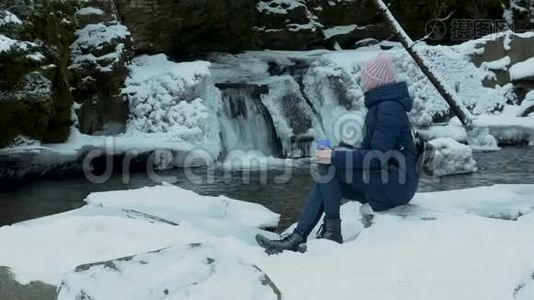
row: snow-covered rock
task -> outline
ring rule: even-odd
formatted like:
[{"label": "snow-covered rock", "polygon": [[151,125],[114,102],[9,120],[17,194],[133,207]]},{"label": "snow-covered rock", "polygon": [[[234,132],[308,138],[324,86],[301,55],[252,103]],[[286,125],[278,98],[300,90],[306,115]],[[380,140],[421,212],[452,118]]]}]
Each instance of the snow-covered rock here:
[{"label": "snow-covered rock", "polygon": [[[499,185],[471,189],[417,194],[410,205],[402,206],[387,212],[375,213],[371,224],[366,229],[362,223],[361,204],[351,201],[342,207],[341,212],[345,243],[340,245],[324,240],[309,239],[306,254],[287,252],[269,257],[251,240],[259,230],[249,226],[253,215],[266,217],[274,214],[259,207],[237,202],[233,209],[238,213],[229,218],[214,213],[221,199],[200,196],[169,186],[91,195],[87,206],[74,211],[0,228],[0,237],[3,242],[0,264],[11,268],[17,280],[24,283],[34,280],[60,285],[59,300],[85,296],[94,299],[213,299],[214,295],[223,299],[277,299],[278,292],[283,299],[324,299],[328,297],[339,299],[466,299],[531,299],[534,268],[534,242],[531,232],[534,221],[532,196],[534,189],[533,185]],[[180,208],[189,219],[210,219],[214,216],[212,228],[204,227],[177,217]],[[224,235],[213,230],[230,219],[236,222]],[[324,289],[325,282],[332,288]]]},{"label": "snow-covered rock", "polygon": [[15,24],[13,25],[19,25],[23,24],[21,20],[14,14],[6,10],[4,11],[0,11],[0,27],[3,26]]},{"label": "snow-covered rock", "polygon": [[81,29],[76,31],[76,34],[78,37],[75,43],[71,47],[74,49],[79,49],[80,52],[93,50],[99,50],[103,49],[106,45],[110,44],[115,40],[125,39],[130,36],[130,34],[127,28],[121,24],[108,24],[99,23],[97,24],[90,24]]},{"label": "snow-covered rock", "polygon": [[[93,193],[87,197],[86,202],[91,205],[99,207],[132,210],[153,215],[157,215],[167,220],[178,222],[185,220],[193,224],[198,221],[197,217],[208,218],[244,226],[258,228],[274,228],[278,223],[279,219],[279,215],[273,213],[260,205],[231,199],[221,196],[217,197],[201,196],[193,192],[169,185],[138,189],[133,193],[130,191],[117,191],[97,193]],[[213,227],[212,231],[218,229]]]},{"label": "snow-covered rock", "polygon": [[511,66],[509,71],[511,80],[518,80],[525,79],[530,77],[534,77],[534,58],[530,58],[522,62],[517,63]]},{"label": "snow-covered rock", "polygon": [[219,154],[221,149],[217,116],[222,104],[219,90],[215,88],[209,69],[209,63],[201,61],[186,63],[176,63],[169,61],[165,55],[156,55],[154,56],[141,56],[134,59],[129,67],[130,71],[123,94],[129,101],[131,116],[128,126],[128,132],[139,132],[161,137],[166,139],[190,142],[211,152],[215,159]]},{"label": "snow-covered rock", "polygon": [[434,139],[443,138],[451,138],[458,142],[467,143],[467,134],[465,128],[461,124],[458,118],[452,118],[448,123],[435,125],[424,128],[419,129],[418,132],[422,138],[429,141]]},{"label": "snow-covered rock", "polygon": [[469,145],[473,150],[478,151],[497,151],[500,149],[496,137],[490,134],[490,129],[487,127],[475,127],[467,130],[467,141]]},{"label": "snow-covered rock", "polygon": [[19,51],[23,52],[27,51],[31,47],[37,47],[37,45],[33,43],[25,41],[15,40],[17,39],[12,39],[2,34],[0,34],[0,53],[4,52],[13,51]]},{"label": "snow-covered rock", "polygon": [[115,23],[107,24],[100,23],[96,24],[90,24],[76,31],[77,38],[71,46],[73,64],[70,68],[83,68],[92,67],[97,69],[102,72],[111,72],[115,64],[122,62],[125,49],[127,43],[130,38],[130,33],[126,27],[121,24]]},{"label": "snow-covered rock", "polygon": [[434,161],[435,165],[433,167],[435,177],[436,176],[444,176],[449,175],[470,173],[477,170],[475,160],[473,159],[471,147],[457,142],[450,138],[438,138],[429,142],[436,148],[436,155]]},{"label": "snow-covered rock", "polygon": [[352,31],[358,27],[359,26],[352,24],[354,25],[336,26],[329,28],[324,29],[323,31],[326,39],[328,39],[337,35],[341,35],[350,33]]},{"label": "snow-covered rock", "polygon": [[84,7],[78,10],[77,10],[76,14],[79,15],[85,16],[86,15],[100,15],[104,14],[104,11],[101,9],[97,7]]},{"label": "snow-covered rock", "polygon": [[[177,245],[182,245],[232,237],[246,244],[252,244],[254,235],[259,232],[259,227],[272,227],[277,225],[279,215],[259,205],[230,199],[223,197],[206,197],[172,186],[161,186],[136,190],[90,194],[87,199],[88,205],[73,211],[0,228],[0,238],[6,242],[0,255],[0,265],[9,266],[16,275],[16,279],[24,284],[36,279],[51,284],[58,285],[64,273],[81,264],[107,260]],[[29,252],[21,256],[22,248]]]},{"label": "snow-covered rock", "polygon": [[[279,291],[262,271],[252,264],[245,261],[233,251],[234,246],[229,242],[229,246],[225,248],[209,243],[194,243],[165,249],[110,261],[79,266],[64,278],[59,289],[58,300],[68,300],[82,297],[96,300],[103,299],[210,299],[218,298],[229,299],[257,300],[280,299],[277,295]],[[137,282],[132,286],[131,282]]]},{"label": "snow-covered rock", "polygon": [[477,119],[476,124],[489,128],[491,134],[494,136],[500,141],[507,143],[512,143],[526,141],[530,143],[534,143],[534,119],[532,116],[528,117],[521,117],[505,114],[499,115],[485,115],[481,116]]},{"label": "snow-covered rock", "polygon": [[74,107],[76,122],[76,128],[85,134],[96,135],[116,135],[125,132],[125,124],[128,117],[128,104],[122,97],[120,92],[124,85],[128,72],[127,66],[133,54],[131,34],[127,27],[120,23],[118,13],[114,7],[114,3],[109,1],[88,1],[80,4],[75,12],[77,29],[74,34],[76,38],[70,46],[70,59],[71,65],[69,66],[71,90],[76,103]]}]

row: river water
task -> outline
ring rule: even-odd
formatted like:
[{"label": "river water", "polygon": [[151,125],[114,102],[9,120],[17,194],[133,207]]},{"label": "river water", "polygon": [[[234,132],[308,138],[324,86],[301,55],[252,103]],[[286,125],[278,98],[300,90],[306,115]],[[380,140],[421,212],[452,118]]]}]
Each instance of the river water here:
[{"label": "river water", "polygon": [[[172,170],[166,171],[160,174],[174,177],[178,186],[195,191],[204,195],[225,195],[232,198],[261,204],[282,215],[280,227],[285,228],[296,220],[313,183],[309,161],[299,161],[289,169],[291,176],[287,176],[288,170],[281,168],[267,172],[253,171],[248,172],[236,171],[229,173],[218,169],[213,181],[207,182],[206,169],[199,169],[195,171],[197,175],[204,179],[202,183],[192,182],[183,170]],[[114,175],[103,184],[92,183],[83,178],[70,178],[42,181],[29,185],[4,188],[0,193],[0,225],[13,223],[62,212],[78,208],[84,205],[84,200],[89,193],[101,191],[132,189],[159,184],[161,180],[154,180],[145,173],[139,172],[130,175],[128,182],[124,184],[125,178],[120,174]],[[457,189],[497,184],[515,184],[534,183],[534,147],[515,147],[496,152],[474,154],[479,169],[475,174],[448,176],[432,182],[421,182],[419,191],[435,191]]]}]

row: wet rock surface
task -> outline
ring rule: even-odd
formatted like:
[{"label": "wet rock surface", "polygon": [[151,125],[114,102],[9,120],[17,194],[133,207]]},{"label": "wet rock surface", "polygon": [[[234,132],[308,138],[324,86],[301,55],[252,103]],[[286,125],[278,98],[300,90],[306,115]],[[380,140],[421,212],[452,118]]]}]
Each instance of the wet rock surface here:
[{"label": "wet rock surface", "polygon": [[[347,3],[329,1],[336,8],[323,11],[321,6],[331,7],[327,1],[271,0],[241,0],[237,1],[223,0],[215,0],[195,1],[191,0],[173,1],[135,1],[117,0],[117,6],[122,20],[130,29],[135,39],[135,47],[138,52],[163,52],[175,56],[200,55],[207,52],[217,51],[234,52],[243,50],[266,49],[304,50],[325,46],[323,31],[322,17],[328,26],[332,26],[363,21],[363,10],[346,10]],[[350,13],[340,17],[343,11]]]},{"label": "wet rock surface", "polygon": [[56,287],[39,281],[33,281],[28,284],[24,285],[15,280],[13,275],[9,268],[0,266],[0,294],[2,299],[17,300],[54,300],[57,298]]}]

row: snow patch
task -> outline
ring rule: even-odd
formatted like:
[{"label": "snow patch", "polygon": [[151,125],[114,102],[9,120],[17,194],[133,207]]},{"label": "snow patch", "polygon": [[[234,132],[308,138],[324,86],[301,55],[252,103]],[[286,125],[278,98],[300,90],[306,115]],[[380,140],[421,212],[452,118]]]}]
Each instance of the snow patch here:
[{"label": "snow patch", "polygon": [[78,15],[102,15],[105,13],[102,9],[93,7],[84,7],[76,11],[77,16]]},{"label": "snow patch", "polygon": [[359,26],[355,25],[346,25],[344,26],[337,26],[325,29],[323,30],[326,39],[329,39],[334,36],[347,34],[355,30]]},{"label": "snow patch", "polygon": [[507,70],[508,66],[511,64],[511,60],[509,56],[508,56],[503,57],[503,58],[488,62],[483,62],[481,66],[481,67],[486,68],[489,70]]},{"label": "snow patch", "polygon": [[517,63],[511,66],[509,71],[511,80],[519,80],[531,77],[534,77],[534,58],[530,58],[522,62]]},{"label": "snow patch", "polygon": [[78,37],[77,39],[71,47],[71,49],[79,49],[82,51],[89,51],[93,49],[101,50],[105,45],[110,44],[115,40],[119,40],[128,38],[131,34],[126,27],[120,24],[114,24],[108,25],[101,23],[96,24],[89,24],[82,29],[80,29],[75,32]]},{"label": "snow patch", "polygon": [[0,34],[0,53],[9,51],[14,50],[20,50],[24,51],[28,49],[29,46],[32,46],[32,44],[27,42],[20,41],[12,39],[2,34]]},{"label": "snow patch", "polygon": [[269,0],[267,1],[263,0],[259,1],[256,7],[260,13],[273,14],[286,14],[290,11],[298,7],[306,7],[304,1],[300,0]]},{"label": "snow patch", "polygon": [[8,11],[3,11],[1,12],[0,13],[0,27],[3,26],[11,24],[20,25],[22,25],[23,24],[21,20],[14,14]]}]

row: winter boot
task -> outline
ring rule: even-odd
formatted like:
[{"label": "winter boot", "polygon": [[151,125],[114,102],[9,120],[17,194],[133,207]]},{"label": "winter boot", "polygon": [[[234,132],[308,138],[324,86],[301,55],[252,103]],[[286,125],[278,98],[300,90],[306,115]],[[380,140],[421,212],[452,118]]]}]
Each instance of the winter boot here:
[{"label": "winter boot", "polygon": [[271,240],[267,238],[260,234],[256,234],[256,240],[259,245],[264,248],[267,254],[275,254],[280,253],[286,250],[302,253],[306,251],[306,246],[304,237],[294,231],[293,233],[282,238],[278,240]]},{"label": "winter boot", "polygon": [[331,240],[340,244],[342,244],[343,240],[341,232],[341,220],[337,218],[338,219],[329,219],[325,218],[322,225],[319,230],[318,235],[317,233],[317,238],[322,239],[326,239]]}]

